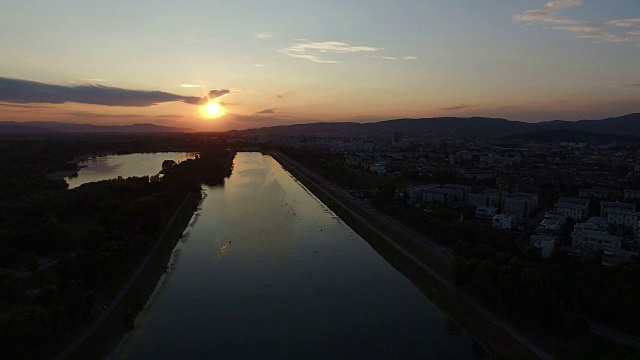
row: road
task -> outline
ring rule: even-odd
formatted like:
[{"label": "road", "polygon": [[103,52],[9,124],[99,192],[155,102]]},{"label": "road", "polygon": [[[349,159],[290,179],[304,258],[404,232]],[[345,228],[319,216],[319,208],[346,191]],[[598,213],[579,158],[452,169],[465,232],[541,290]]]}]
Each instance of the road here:
[{"label": "road", "polygon": [[409,252],[395,240],[378,230],[376,226],[351,209],[355,207],[373,216],[375,220],[392,228],[399,233],[406,236],[405,238],[426,251],[436,260],[451,263],[450,255],[441,253],[439,245],[433,243],[403,226],[385,215],[371,209],[364,208],[355,199],[347,197],[351,205],[349,206],[344,205],[343,198],[336,195],[334,191],[328,189],[340,189],[340,188],[313,172],[298,162],[279,152],[273,152],[274,158],[282,164],[294,168],[308,181],[312,182],[326,196],[343,207],[353,217],[378,234],[386,241],[421,268],[429,275],[458,294],[463,300],[500,328],[541,359],[552,359],[553,357],[504,321],[488,310],[476,301],[461,291],[445,276],[437,272],[421,260]]},{"label": "road", "polygon": [[102,325],[119,305],[148,264],[151,259],[155,254],[161,243],[163,243],[164,238],[172,226],[176,218],[184,206],[191,195],[189,193],[173,214],[163,231],[160,235],[147,256],[146,256],[137,269],[110,304],[100,315],[88,329],[73,343],[59,355],[55,359],[60,360],[65,359],[71,355],[92,333]]}]

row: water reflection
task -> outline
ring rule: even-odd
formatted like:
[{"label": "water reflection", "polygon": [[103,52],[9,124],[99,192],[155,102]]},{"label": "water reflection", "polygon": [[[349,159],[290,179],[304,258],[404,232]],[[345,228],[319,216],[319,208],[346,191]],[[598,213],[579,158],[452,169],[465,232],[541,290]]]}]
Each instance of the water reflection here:
[{"label": "water reflection", "polygon": [[463,332],[453,337],[444,325],[448,318],[434,306],[405,278],[386,262],[364,241],[303,187],[272,158],[256,153],[238,153],[234,162],[234,171],[223,187],[205,187],[206,198],[198,211],[199,217],[188,229],[189,242],[177,244],[180,262],[174,261],[155,297],[141,315],[137,326],[122,342],[112,357],[135,359],[214,358],[229,359],[284,358],[324,359],[345,358],[410,358],[465,359],[475,358],[471,339]]},{"label": "water reflection", "polygon": [[140,176],[150,176],[158,174],[162,168],[162,162],[165,160],[172,160],[179,162],[191,158],[195,158],[196,153],[172,152],[166,152],[162,153],[143,153],[123,155],[111,155],[93,158],[80,161],[78,165],[83,168],[78,172],[77,176],[64,178],[68,184],[70,189],[77,187],[85,183],[117,178],[119,176],[125,177]]}]

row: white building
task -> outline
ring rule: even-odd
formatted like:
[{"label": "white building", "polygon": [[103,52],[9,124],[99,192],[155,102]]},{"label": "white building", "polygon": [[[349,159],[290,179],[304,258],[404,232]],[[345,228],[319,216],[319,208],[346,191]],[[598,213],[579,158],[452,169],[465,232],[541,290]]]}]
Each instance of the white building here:
[{"label": "white building", "polygon": [[560,213],[569,218],[576,220],[582,220],[587,218],[589,210],[589,200],[585,199],[565,197],[560,197],[555,206],[556,211]]},{"label": "white building", "polygon": [[536,229],[537,231],[544,232],[559,232],[561,228],[561,226],[559,220],[553,219],[543,219],[539,224]]},{"label": "white building", "polygon": [[495,216],[497,212],[497,208],[492,206],[478,206],[476,209],[475,213],[475,217],[478,218],[491,219]]},{"label": "white building", "polygon": [[512,225],[512,217],[504,214],[498,214],[493,217],[492,222],[492,227],[495,229],[511,229]]},{"label": "white building", "polygon": [[595,217],[597,218],[591,218],[583,223],[576,224],[572,233],[571,232],[572,246],[575,249],[591,251],[598,251],[607,250],[611,251],[618,250],[621,248],[622,237],[612,235],[607,233],[608,224],[603,219]]},{"label": "white building", "polygon": [[542,235],[532,235],[530,238],[530,246],[541,249],[541,258],[549,258],[553,252],[555,246],[556,240],[554,237]]},{"label": "white building", "polygon": [[635,211],[635,205],[630,203],[612,202],[606,201],[602,201],[600,204],[601,207],[600,216],[606,219],[607,217],[607,213],[611,211],[621,211],[619,210]]},{"label": "white building", "polygon": [[640,216],[640,213],[634,211],[630,211],[626,209],[611,209],[606,212],[606,220],[609,224],[616,225],[620,225],[628,227],[632,227],[637,224]]},{"label": "white building", "polygon": [[497,198],[495,195],[487,194],[467,194],[467,204],[473,206],[495,206],[497,203]]},{"label": "white building", "polygon": [[509,196],[502,199],[502,207],[503,211],[515,211],[520,212],[525,215],[530,213],[538,204],[538,198],[537,194],[521,193],[514,193]]}]

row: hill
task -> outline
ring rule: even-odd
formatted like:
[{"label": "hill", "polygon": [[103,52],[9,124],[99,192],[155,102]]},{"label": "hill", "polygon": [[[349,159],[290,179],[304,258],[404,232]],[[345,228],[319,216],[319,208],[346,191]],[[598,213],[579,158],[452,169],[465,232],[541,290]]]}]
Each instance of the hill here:
[{"label": "hill", "polygon": [[244,130],[236,133],[260,135],[272,134],[277,135],[301,135],[305,134],[326,135],[371,135],[388,136],[395,131],[401,131],[405,137],[430,137],[463,136],[473,138],[498,138],[513,135],[541,131],[551,131],[547,134],[560,130],[567,130],[593,134],[626,135],[640,136],[640,112],[619,117],[596,120],[588,120],[572,121],[558,120],[535,123],[529,123],[498,118],[476,117],[466,118],[448,117],[413,119],[398,119],[367,123],[341,122],[331,122],[287,125]]}]

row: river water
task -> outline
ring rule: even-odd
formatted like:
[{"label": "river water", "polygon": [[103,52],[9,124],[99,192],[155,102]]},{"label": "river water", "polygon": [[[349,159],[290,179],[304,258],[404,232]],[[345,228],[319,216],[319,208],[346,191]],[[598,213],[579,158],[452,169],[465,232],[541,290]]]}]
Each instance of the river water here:
[{"label": "river water", "polygon": [[369,359],[382,358],[405,359],[472,359],[478,357],[471,339],[464,333],[452,333],[447,325],[447,317],[416,289],[414,285],[390,265],[331,211],[272,158],[258,153],[237,153],[233,173],[222,186],[204,188],[205,197],[174,252],[169,266],[146,307],[137,319],[135,328],[129,332],[111,356],[115,359],[288,359]]},{"label": "river water", "polygon": [[162,168],[162,162],[165,160],[173,160],[178,162],[195,157],[196,153],[174,152],[162,152],[158,153],[139,153],[123,155],[111,155],[85,159],[77,164],[82,167],[77,176],[67,177],[65,179],[69,185],[69,190],[88,182],[93,182],[115,178],[119,176],[125,177],[140,176],[152,176],[158,174]]}]

